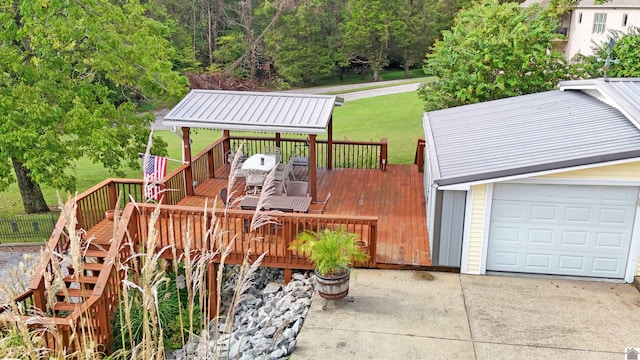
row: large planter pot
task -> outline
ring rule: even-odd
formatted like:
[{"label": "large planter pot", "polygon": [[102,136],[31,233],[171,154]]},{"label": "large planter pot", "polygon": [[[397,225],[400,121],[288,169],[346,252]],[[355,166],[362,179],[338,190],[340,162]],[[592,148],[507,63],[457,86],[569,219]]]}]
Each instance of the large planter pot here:
[{"label": "large planter pot", "polygon": [[336,276],[327,277],[321,276],[316,270],[315,273],[317,280],[318,292],[321,297],[328,300],[338,300],[343,298],[348,295],[349,287],[350,271],[351,270],[347,269],[346,273]]}]

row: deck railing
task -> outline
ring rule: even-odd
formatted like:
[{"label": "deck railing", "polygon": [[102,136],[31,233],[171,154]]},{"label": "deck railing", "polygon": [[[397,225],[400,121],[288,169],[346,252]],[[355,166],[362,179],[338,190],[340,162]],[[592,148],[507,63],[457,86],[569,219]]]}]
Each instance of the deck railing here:
[{"label": "deck railing", "polygon": [[[290,269],[311,269],[312,265],[300,254],[289,249],[290,244],[301,231],[345,226],[348,231],[357,233],[370,257],[369,263],[360,265],[372,267],[376,266],[377,217],[371,217],[270,213],[274,222],[255,229],[248,227],[254,214],[250,211],[217,209],[213,214],[202,209],[176,206],[179,201],[186,197],[192,184],[186,184],[186,172],[190,171],[196,183],[215,176],[216,170],[225,167],[225,149],[236,148],[243,139],[223,137],[192,158],[192,163],[181,166],[159,182],[165,192],[159,220],[156,225],[159,238],[159,248],[171,244],[173,235],[177,250],[185,249],[184,236],[187,230],[195,241],[191,248],[209,247],[209,241],[217,241],[213,245],[219,248],[230,244],[231,250],[227,263],[240,263],[247,252],[257,255],[266,253],[262,265]],[[76,197],[78,228],[88,230],[105,219],[105,211],[115,209],[120,196],[120,209],[124,209],[119,225],[123,230],[116,236],[111,244],[104,268],[90,295],[79,307],[66,317],[52,317],[47,320],[56,326],[63,339],[62,346],[69,346],[73,326],[85,326],[89,320],[97,341],[110,346],[112,339],[111,319],[116,309],[123,269],[115,269],[116,258],[129,259],[128,246],[120,246],[127,240],[141,245],[148,233],[146,228],[155,204],[140,204],[143,200],[143,179],[106,179]],[[377,168],[384,169],[387,157],[387,146],[384,140],[378,143],[370,142],[334,141],[332,166],[370,169]],[[54,274],[55,270],[49,253],[45,253],[42,266],[37,269],[27,291],[14,300],[23,315],[19,320],[27,321],[29,311],[35,308],[46,314],[51,311],[45,295],[45,273]],[[65,254],[69,248],[69,237],[65,230],[65,220],[61,215],[47,244],[48,248],[59,254]],[[305,139],[277,139],[284,158],[305,150],[306,143]],[[276,139],[246,138],[244,152],[250,154],[264,151],[265,147],[276,145]],[[220,228],[225,230],[212,240],[206,236],[203,221],[212,222],[213,216],[220,221]],[[326,141],[319,141],[318,166],[327,167]],[[48,344],[52,349],[61,345],[51,335],[47,335]],[[130,200],[139,202],[133,205]]]},{"label": "deck railing", "polygon": [[[82,346],[83,334],[90,330],[92,340],[109,348],[113,341],[112,320],[118,305],[118,295],[120,291],[120,281],[124,276],[125,268],[117,266],[126,262],[130,257],[131,246],[122,246],[125,242],[130,241],[137,242],[140,238],[137,225],[137,211],[134,203],[129,203],[121,214],[119,231],[112,241],[101,272],[93,289],[87,289],[87,297],[84,302],[68,315],[63,317],[46,317],[51,311],[45,295],[44,271],[54,273],[53,265],[48,253],[43,254],[46,267],[38,269],[27,291],[14,300],[21,315],[17,316],[3,316],[4,321],[21,321],[29,324],[32,329],[40,332],[48,347],[54,350],[62,347],[70,349],[77,349]],[[49,243],[50,247],[54,246],[56,252],[64,253],[66,249],[62,247],[65,242],[58,239],[65,238],[64,231],[65,219],[61,216]],[[56,334],[46,330],[46,323],[56,326]],[[36,321],[39,316],[44,321]],[[36,309],[40,311],[32,313]]]},{"label": "deck railing", "polygon": [[119,197],[120,208],[123,209],[126,204],[132,200],[138,202],[143,201],[142,187],[143,183],[143,179],[107,179],[78,195],[77,200],[77,218],[79,227],[86,230],[91,228],[101,221],[105,219],[105,211],[114,209]]},{"label": "deck railing", "polygon": [[[372,268],[376,263],[376,245],[377,217],[317,215],[274,212],[265,213],[272,217],[273,223],[267,224],[254,230],[249,228],[254,212],[234,209],[219,209],[214,212],[216,220],[220,221],[219,228],[223,230],[215,237],[206,236],[208,228],[203,225],[211,223],[214,219],[210,211],[205,214],[204,209],[191,207],[175,206],[168,208],[163,206],[156,227],[158,236],[156,245],[158,249],[174,244],[179,253],[186,248],[185,234],[189,234],[192,240],[191,249],[215,248],[220,249],[230,246],[231,252],[227,259],[227,263],[241,263],[247,251],[256,256],[266,252],[262,265],[290,269],[312,269],[313,267],[303,255],[289,249],[290,243],[296,238],[298,233],[308,230],[315,230],[343,226],[349,231],[358,234],[363,247],[370,255],[369,263],[363,264]],[[149,205],[140,205],[141,214],[138,229],[144,242],[148,233],[146,229],[155,206]],[[172,253],[165,253],[165,257],[171,257]]]},{"label": "deck railing", "polygon": [[[317,140],[317,167],[322,168],[343,168],[366,169],[379,169],[384,170],[386,166],[388,157],[388,148],[386,139],[382,139],[381,141],[377,142],[353,141],[349,140],[333,140],[331,165],[329,163],[327,155],[328,140]],[[229,138],[231,149],[237,149],[244,140],[243,153],[250,155],[258,153],[263,153],[267,147],[274,146],[279,146],[284,161],[295,155],[299,155],[308,156],[308,140],[299,138],[281,138],[243,137],[233,136]]]}]

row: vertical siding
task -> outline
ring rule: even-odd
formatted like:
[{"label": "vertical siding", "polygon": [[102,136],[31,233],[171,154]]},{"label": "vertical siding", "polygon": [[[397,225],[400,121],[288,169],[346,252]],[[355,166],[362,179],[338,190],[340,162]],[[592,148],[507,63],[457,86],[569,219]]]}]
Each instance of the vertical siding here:
[{"label": "vertical siding", "polygon": [[575,179],[579,178],[588,179],[623,180],[636,180],[640,179],[640,162],[632,162],[623,164],[611,165],[588,169],[572,171],[540,176],[535,178],[570,178]]},{"label": "vertical siding", "polygon": [[486,183],[481,185],[472,186],[472,205],[470,225],[468,256],[467,259],[467,273],[474,274],[480,274],[482,250],[485,219],[486,214],[485,213],[487,198],[487,187]]}]

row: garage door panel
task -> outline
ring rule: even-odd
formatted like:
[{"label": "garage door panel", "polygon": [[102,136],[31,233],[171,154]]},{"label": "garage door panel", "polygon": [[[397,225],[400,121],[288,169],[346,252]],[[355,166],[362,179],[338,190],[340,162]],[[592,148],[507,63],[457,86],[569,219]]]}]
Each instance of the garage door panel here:
[{"label": "garage door panel", "polygon": [[582,273],[587,270],[585,265],[586,260],[584,256],[559,255],[558,258],[558,268],[562,271],[566,273],[570,273],[577,274]]},{"label": "garage door panel", "polygon": [[524,184],[496,184],[494,188],[494,196],[490,221],[487,263],[487,270],[619,278],[623,279],[629,250],[639,188],[631,187],[578,186]]}]

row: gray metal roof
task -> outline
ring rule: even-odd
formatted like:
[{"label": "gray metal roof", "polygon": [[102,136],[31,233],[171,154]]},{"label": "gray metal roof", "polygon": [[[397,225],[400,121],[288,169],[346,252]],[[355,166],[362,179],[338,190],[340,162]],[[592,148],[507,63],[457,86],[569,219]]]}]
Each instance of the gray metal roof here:
[{"label": "gray metal roof", "polygon": [[429,112],[423,118],[433,179],[439,186],[467,183],[570,167],[640,157],[640,131],[628,118],[615,108],[581,91],[562,91],[556,90]]},{"label": "gray metal roof", "polygon": [[568,81],[561,81],[559,84],[559,90],[582,90],[618,109],[640,128],[640,80],[636,78],[601,78],[599,79],[580,80]]},{"label": "gray metal roof", "polygon": [[307,134],[323,134],[331,117],[334,105],[343,105],[343,100],[337,96],[265,92],[248,92],[213,90],[191,90],[164,118],[163,125],[171,127],[208,128],[214,129]]}]

